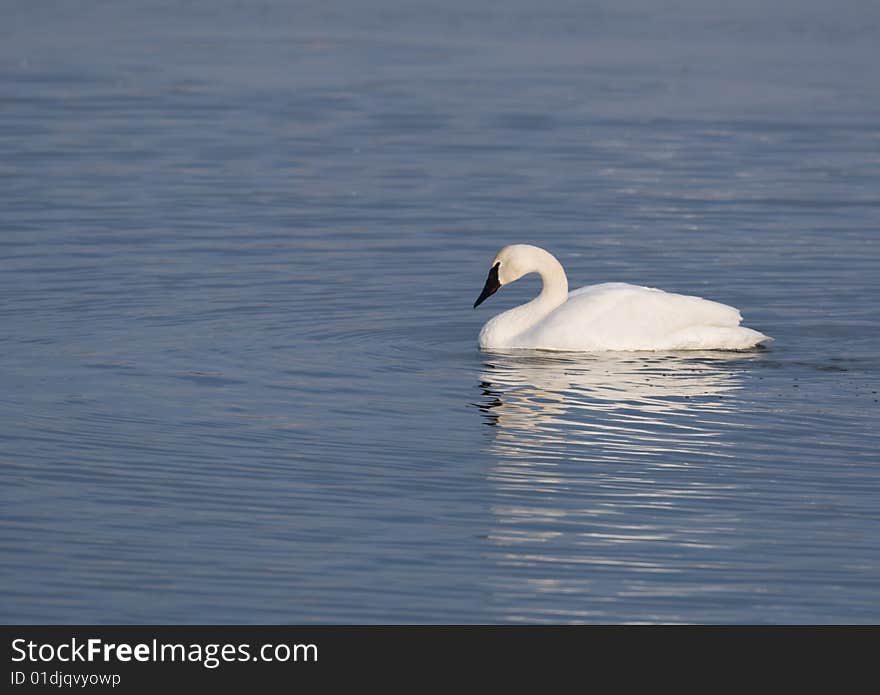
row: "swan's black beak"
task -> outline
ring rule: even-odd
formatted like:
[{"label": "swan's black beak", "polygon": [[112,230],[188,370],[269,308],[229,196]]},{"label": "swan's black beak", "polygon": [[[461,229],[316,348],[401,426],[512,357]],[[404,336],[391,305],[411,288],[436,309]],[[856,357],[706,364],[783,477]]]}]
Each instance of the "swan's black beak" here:
[{"label": "swan's black beak", "polygon": [[501,285],[498,279],[498,272],[500,263],[495,263],[489,272],[486,282],[482,291],[473,306],[475,308],[499,289]]}]

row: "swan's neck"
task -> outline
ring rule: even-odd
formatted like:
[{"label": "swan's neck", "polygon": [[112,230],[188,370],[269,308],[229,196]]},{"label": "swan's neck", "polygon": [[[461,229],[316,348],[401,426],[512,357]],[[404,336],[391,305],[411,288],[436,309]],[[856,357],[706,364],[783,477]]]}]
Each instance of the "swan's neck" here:
[{"label": "swan's neck", "polygon": [[536,248],[533,256],[523,275],[536,271],[542,277],[543,287],[539,295],[530,301],[494,317],[485,324],[480,335],[480,345],[485,348],[500,347],[515,347],[516,337],[527,332],[568,299],[568,282],[564,269],[557,259],[547,252]]},{"label": "swan's neck", "polygon": [[537,272],[542,277],[543,287],[541,293],[530,304],[534,304],[535,308],[546,309],[546,313],[548,313],[566,301],[568,294],[568,282],[564,269],[557,259],[551,254],[542,250],[542,254],[536,254],[533,272]]}]

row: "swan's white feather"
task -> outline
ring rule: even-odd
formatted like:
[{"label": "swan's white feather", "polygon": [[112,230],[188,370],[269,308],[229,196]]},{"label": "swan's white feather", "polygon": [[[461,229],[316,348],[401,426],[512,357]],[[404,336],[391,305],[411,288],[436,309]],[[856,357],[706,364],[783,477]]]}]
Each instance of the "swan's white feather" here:
[{"label": "swan's white feather", "polygon": [[[604,283],[580,288],[565,295],[565,289],[552,305],[543,299],[544,293],[531,302],[495,316],[484,325],[479,340],[481,347],[489,349],[522,348],[567,351],[745,350],[772,339],[757,331],[740,325],[742,317],[736,308],[703,298],[666,292],[662,290],[623,283]],[[548,295],[548,285],[564,283],[564,272],[556,259],[535,247],[519,245],[504,248],[496,257],[502,264],[513,261],[519,265],[516,276],[524,268],[530,268],[526,272],[541,272]],[[523,257],[534,263],[533,268],[525,263]],[[536,251],[552,258],[551,262]]]},{"label": "swan's white feather", "polygon": [[747,349],[768,338],[759,332],[740,326],[742,318],[738,309],[713,301],[624,283],[605,283],[577,289],[568,294],[568,300],[533,327],[518,336],[519,347],[555,350],[664,350]]}]

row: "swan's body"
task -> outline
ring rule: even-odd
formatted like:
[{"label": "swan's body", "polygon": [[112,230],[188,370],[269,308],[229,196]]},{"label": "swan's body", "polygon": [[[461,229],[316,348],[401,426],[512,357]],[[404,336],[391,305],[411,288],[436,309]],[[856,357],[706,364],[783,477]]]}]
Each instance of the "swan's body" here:
[{"label": "swan's body", "polygon": [[739,311],[733,307],[697,297],[670,293],[657,289],[622,283],[605,283],[583,287],[569,293],[567,279],[563,268],[556,258],[546,251],[534,246],[517,244],[503,248],[495,257],[483,292],[476,302],[475,307],[499,288],[531,272],[539,272],[543,281],[543,291],[532,301],[495,316],[484,325],[479,336],[480,347],[487,349],[520,348],[565,351],[745,350],[771,339],[759,332],[739,325],[742,319]]}]

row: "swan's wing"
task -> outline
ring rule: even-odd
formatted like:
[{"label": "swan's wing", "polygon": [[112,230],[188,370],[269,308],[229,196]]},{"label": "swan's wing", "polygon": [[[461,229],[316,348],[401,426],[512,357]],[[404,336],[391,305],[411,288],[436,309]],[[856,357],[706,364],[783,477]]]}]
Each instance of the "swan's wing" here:
[{"label": "swan's wing", "polygon": [[642,349],[665,350],[727,347],[737,349],[752,346],[766,336],[739,326],[742,317],[737,309],[717,302],[696,297],[671,293],[656,289],[621,283],[605,283],[578,289],[570,293],[568,300],[535,328],[533,337],[537,342],[573,349],[588,349],[594,345],[599,349],[637,350]]},{"label": "swan's wing", "polygon": [[570,293],[569,299],[563,307],[591,320],[611,321],[618,324],[627,319],[645,326],[667,331],[695,325],[737,326],[742,320],[740,312],[734,307],[698,297],[672,293],[657,289],[623,283],[604,283],[580,288]]}]

